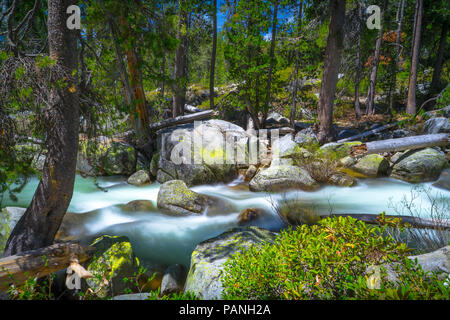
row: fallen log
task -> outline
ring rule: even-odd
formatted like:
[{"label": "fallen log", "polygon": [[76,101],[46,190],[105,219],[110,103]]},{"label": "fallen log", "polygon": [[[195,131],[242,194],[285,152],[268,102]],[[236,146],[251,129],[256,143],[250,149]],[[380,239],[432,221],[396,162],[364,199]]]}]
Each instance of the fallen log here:
[{"label": "fallen log", "polygon": [[394,152],[407,150],[418,149],[429,147],[438,146],[449,146],[449,141],[450,135],[445,133],[440,134],[432,134],[406,137],[402,138],[382,140],[378,141],[369,142],[354,146],[350,147],[350,155],[353,157],[363,156],[363,155],[380,153],[387,152]]},{"label": "fallen log", "polygon": [[154,123],[149,126],[150,130],[155,131],[166,128],[183,124],[189,123],[200,120],[206,119],[211,117],[217,115],[217,111],[213,110],[208,110],[200,112],[199,112],[188,115],[175,117],[175,118],[164,120],[160,122]]},{"label": "fallen log", "polygon": [[343,139],[337,141],[338,143],[352,141],[363,138],[388,129],[392,128],[398,125],[398,123],[392,123],[364,132],[360,134],[356,135]]},{"label": "fallen log", "polygon": [[90,259],[96,249],[88,246],[83,246],[75,242],[60,243],[47,247],[31,251],[24,252],[13,256],[10,256],[0,259],[0,292],[7,290],[12,283],[17,286],[30,278],[41,277],[45,276],[68,267],[75,261],[82,263]]},{"label": "fallen log", "polygon": [[[434,229],[445,230],[450,231],[450,221],[448,220],[437,221],[409,216],[386,215],[385,218],[397,218],[401,219],[401,224],[410,224],[413,228]],[[369,224],[379,224],[379,215],[371,214],[332,214],[330,215],[321,215],[320,218],[335,217],[351,217]]]},{"label": "fallen log", "polygon": [[191,105],[185,104],[184,109],[185,112],[191,113],[195,113],[204,111],[203,109],[197,108]]}]

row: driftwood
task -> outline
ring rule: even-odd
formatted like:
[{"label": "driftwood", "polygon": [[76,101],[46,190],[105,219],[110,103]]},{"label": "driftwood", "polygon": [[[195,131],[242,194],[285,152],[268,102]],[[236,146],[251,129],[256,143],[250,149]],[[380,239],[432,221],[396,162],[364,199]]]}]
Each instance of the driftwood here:
[{"label": "driftwood", "polygon": [[19,285],[31,277],[43,277],[50,274],[68,267],[75,262],[83,263],[91,258],[95,249],[88,246],[82,246],[75,242],[68,242],[64,243],[60,243],[47,247],[31,251],[21,253],[17,255],[5,257],[0,260],[0,292],[7,290],[11,284]]},{"label": "driftwood", "polygon": [[376,141],[365,143],[351,147],[350,151],[350,155],[353,157],[385,152],[392,152],[416,149],[418,149],[435,146],[445,146],[449,145],[449,141],[450,135],[445,133],[440,134],[432,134],[399,138],[395,139],[391,139]]},{"label": "driftwood", "polygon": [[[406,216],[386,215],[385,218],[399,218],[403,224],[409,224],[415,228],[434,229],[445,230],[450,231],[450,220],[437,221],[426,219],[418,218],[410,216]],[[380,223],[378,219],[379,215],[371,214],[333,214],[331,215],[321,215],[321,218],[334,217],[351,217],[369,224],[376,224]]]},{"label": "driftwood", "polygon": [[200,112],[199,112],[188,115],[175,117],[175,118],[164,120],[160,122],[154,123],[149,126],[151,131],[155,131],[166,128],[183,124],[189,123],[200,120],[206,119],[211,117],[217,115],[217,111],[213,110],[208,110]]},{"label": "driftwood", "polygon": [[392,123],[364,132],[360,134],[356,135],[343,139],[337,141],[338,143],[352,141],[363,138],[382,131],[392,128],[398,125],[398,123]]}]

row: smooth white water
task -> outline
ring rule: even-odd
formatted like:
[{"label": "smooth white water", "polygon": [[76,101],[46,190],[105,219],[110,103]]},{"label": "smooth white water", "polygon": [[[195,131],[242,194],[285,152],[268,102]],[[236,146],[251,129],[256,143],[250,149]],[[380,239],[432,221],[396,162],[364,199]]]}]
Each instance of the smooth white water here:
[{"label": "smooth white water", "polygon": [[[74,194],[68,211],[81,214],[97,210],[92,218],[87,220],[85,227],[91,233],[96,233],[128,236],[138,257],[156,265],[163,266],[178,263],[189,266],[191,252],[199,242],[218,235],[232,227],[237,226],[237,216],[240,211],[249,208],[262,208],[268,213],[251,224],[276,231],[283,227],[272,205],[283,198],[296,198],[312,206],[320,213],[367,213],[378,214],[385,210],[389,214],[397,214],[390,207],[401,202],[403,198],[410,198],[414,185],[389,178],[359,180],[357,186],[351,188],[327,186],[314,192],[292,191],[281,194],[256,193],[236,188],[239,181],[226,185],[222,184],[198,186],[191,188],[197,192],[215,196],[232,202],[238,210],[230,214],[219,216],[209,216],[205,215],[182,217],[168,216],[156,211],[148,212],[125,212],[115,205],[128,203],[133,200],[151,200],[155,206],[160,185],[156,183],[148,186],[138,187],[127,184],[123,177],[98,178],[97,182],[107,193],[96,187],[93,179],[77,176]],[[39,182],[34,177],[18,196],[18,203],[5,198],[2,206],[28,206]],[[425,187],[430,188],[430,193],[434,196],[441,196],[450,199],[450,192],[442,189],[438,189],[426,182]],[[427,217],[431,202],[424,195],[420,197],[422,217]]]}]

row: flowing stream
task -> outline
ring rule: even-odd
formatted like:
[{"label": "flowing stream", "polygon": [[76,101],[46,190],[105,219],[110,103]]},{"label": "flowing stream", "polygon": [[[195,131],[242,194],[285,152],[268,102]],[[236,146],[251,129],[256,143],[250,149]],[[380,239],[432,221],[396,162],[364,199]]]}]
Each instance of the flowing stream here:
[{"label": "flowing stream", "polygon": [[[299,199],[312,206],[320,213],[365,213],[378,214],[385,210],[389,214],[399,214],[391,206],[401,204],[402,200],[411,198],[411,192],[414,185],[390,178],[358,180],[358,185],[352,188],[327,186],[313,192],[294,191],[272,194],[251,192],[242,187],[239,179],[228,185],[223,184],[198,186],[190,188],[196,192],[222,198],[232,203],[238,209],[234,213],[216,216],[205,215],[181,217],[167,216],[155,210],[148,212],[125,212],[118,205],[127,203],[134,200],[150,200],[155,206],[160,185],[156,183],[147,186],[137,187],[127,184],[123,177],[98,178],[97,182],[101,189],[96,186],[93,179],[77,176],[74,193],[68,212],[81,214],[95,211],[94,219],[89,219],[85,226],[90,233],[124,235],[129,237],[137,256],[145,261],[154,265],[166,266],[177,262],[189,267],[191,253],[199,242],[218,235],[232,227],[238,226],[237,217],[240,211],[249,208],[261,208],[267,213],[251,224],[278,232],[284,226],[272,206],[281,199]],[[19,202],[4,199],[3,206],[11,206],[28,207],[38,183],[37,179],[33,177],[18,196]],[[417,210],[425,217],[429,217],[430,201],[422,192],[415,201]],[[430,182],[421,185],[429,189],[429,194],[435,197],[442,197],[449,200],[450,192],[433,187]]]}]

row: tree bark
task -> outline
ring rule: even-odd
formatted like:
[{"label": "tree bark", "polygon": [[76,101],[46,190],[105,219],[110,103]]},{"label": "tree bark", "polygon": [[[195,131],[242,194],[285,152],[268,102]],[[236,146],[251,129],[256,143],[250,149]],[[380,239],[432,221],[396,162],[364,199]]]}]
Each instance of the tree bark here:
[{"label": "tree bark", "polygon": [[359,102],[360,97],[360,93],[359,89],[360,83],[361,61],[361,47],[362,25],[362,9],[361,5],[358,1],[357,3],[359,24],[358,25],[358,31],[356,61],[355,84],[355,96],[354,105],[356,118],[358,121],[361,117],[360,100]]},{"label": "tree bark", "polygon": [[0,292],[7,290],[11,284],[17,285],[21,284],[31,277],[42,277],[63,269],[67,268],[75,258],[80,264],[88,260],[92,257],[95,248],[83,246],[73,242],[55,244],[45,248],[24,252],[19,255],[10,256],[0,259]]},{"label": "tree bark", "polygon": [[408,95],[406,111],[409,114],[415,114],[416,110],[416,84],[417,80],[418,66],[420,54],[420,43],[422,23],[423,7],[423,0],[417,0],[415,14],[415,19],[414,32],[412,53],[410,73],[409,80]]},{"label": "tree bark", "polygon": [[383,37],[384,12],[387,7],[387,1],[385,0],[383,6],[380,19],[381,21],[381,26],[379,30],[378,35],[376,42],[374,54],[374,58],[372,62],[372,67],[369,79],[369,87],[366,100],[366,115],[375,115],[375,108],[374,101],[375,95],[377,74],[380,58],[382,41]]},{"label": "tree bark", "polygon": [[446,47],[448,27],[448,22],[444,21],[442,25],[442,29],[441,34],[439,47],[438,52],[436,59],[432,80],[430,89],[431,93],[438,93],[440,89],[439,86],[441,78],[442,66],[443,68],[444,55],[446,51]]},{"label": "tree bark", "polygon": [[185,0],[178,0],[178,10],[179,24],[177,33],[177,37],[179,41],[179,45],[176,51],[175,60],[175,71],[174,69],[175,76],[175,80],[173,88],[174,94],[172,112],[174,118],[178,116],[182,116],[184,114],[184,110],[186,87],[186,75],[187,53],[187,38],[185,34],[182,34],[183,28],[186,33],[187,27],[188,13],[185,7],[186,5]]},{"label": "tree bark", "polygon": [[272,35],[269,58],[270,60],[268,74],[267,86],[266,99],[263,110],[263,114],[261,123],[261,127],[264,127],[268,114],[271,98],[272,74],[275,61],[274,54],[275,56],[275,49],[277,29],[277,20],[279,1],[275,0],[274,7],[272,25]]},{"label": "tree bark", "polygon": [[398,123],[392,123],[364,132],[360,134],[356,135],[343,139],[336,141],[339,143],[350,141],[352,141],[366,137],[385,130],[392,128],[398,125]]},{"label": "tree bark", "polygon": [[338,79],[338,75],[343,48],[343,41],[344,33],[343,29],[345,17],[346,0],[330,0],[331,17],[325,57],[325,59],[318,108],[319,129],[318,138],[319,142],[323,143],[331,141],[333,137],[332,127],[334,98]]},{"label": "tree bark", "polygon": [[400,0],[398,9],[397,14],[397,27],[396,34],[395,61],[392,65],[391,77],[391,81],[389,93],[389,105],[388,109],[390,115],[392,115],[393,111],[394,100],[396,85],[396,76],[398,68],[399,61],[400,55],[400,50],[401,34],[403,17],[406,4],[406,0]]},{"label": "tree bark", "polygon": [[[54,85],[51,90],[49,100],[49,107],[45,114],[47,126],[47,138],[46,143],[48,151],[44,165],[42,177],[30,205],[13,230],[7,242],[4,254],[6,256],[51,245],[57,232],[71,200],[73,192],[78,146],[79,118],[79,104],[78,91],[72,71],[77,70],[77,30],[69,30],[66,26],[66,8],[76,2],[72,0],[48,0],[48,37],[50,58],[56,62],[51,68],[51,78]],[[64,82],[63,86],[56,85],[57,82]]]},{"label": "tree bark", "polygon": [[217,45],[217,0],[212,0],[213,6],[212,10],[214,11],[212,12],[213,18],[213,40],[211,58],[210,80],[210,108],[213,109],[214,107],[214,84],[216,55]]},{"label": "tree bark", "polygon": [[[295,129],[295,121],[297,106],[298,79],[299,65],[300,55],[300,51],[297,43],[297,46],[295,52],[295,58],[294,83],[292,97],[292,104],[290,112],[290,124],[291,128]],[[300,0],[299,6],[299,10],[297,24],[297,36],[300,37],[301,33],[302,20],[303,10],[303,0]]]},{"label": "tree bark", "polygon": [[430,134],[418,136],[412,136],[403,138],[391,139],[370,142],[358,145],[351,147],[350,152],[350,156],[361,156],[371,154],[387,152],[394,152],[408,150],[419,149],[428,147],[439,146],[448,146],[449,144],[450,135],[445,133],[440,134]]}]

